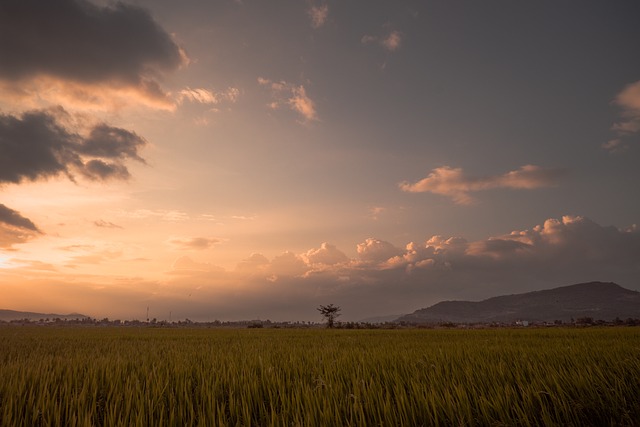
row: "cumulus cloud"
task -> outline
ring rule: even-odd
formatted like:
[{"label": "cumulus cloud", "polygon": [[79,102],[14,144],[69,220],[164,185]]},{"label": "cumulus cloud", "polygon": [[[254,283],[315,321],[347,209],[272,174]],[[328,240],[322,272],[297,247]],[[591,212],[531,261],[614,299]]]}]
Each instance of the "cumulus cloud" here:
[{"label": "cumulus cloud", "polygon": [[298,113],[306,122],[318,120],[318,116],[314,102],[307,94],[304,85],[297,85],[283,81],[275,82],[261,77],[257,79],[259,84],[270,89],[272,96],[272,101],[269,105],[270,108],[275,109],[286,107]]},{"label": "cumulus cloud", "polygon": [[333,265],[346,262],[349,260],[347,256],[334,245],[325,242],[321,244],[320,248],[312,249],[303,254],[303,259],[309,264]]},{"label": "cumulus cloud", "polygon": [[267,268],[270,262],[263,254],[255,253],[249,257],[241,261],[236,267],[236,272],[252,274],[257,273],[264,272]]},{"label": "cumulus cloud", "polygon": [[256,254],[241,262],[233,273],[223,277],[220,273],[183,275],[181,283],[201,286],[200,291],[216,301],[216,313],[225,313],[236,318],[242,314],[284,319],[307,319],[317,305],[331,302],[340,305],[347,320],[355,320],[369,316],[393,313],[405,313],[448,299],[475,300],[503,294],[523,292],[595,280],[614,281],[624,286],[637,289],[640,276],[640,231],[634,226],[624,229],[600,225],[584,217],[568,215],[558,219],[552,218],[529,229],[520,230],[475,241],[468,241],[462,237],[437,235],[426,238],[424,242],[409,242],[403,248],[379,239],[369,238],[356,246],[357,256],[350,259],[334,246],[326,243],[300,254],[286,252],[269,260],[264,255]]},{"label": "cumulus cloud", "polygon": [[175,247],[180,250],[201,250],[208,249],[217,244],[221,241],[218,239],[212,238],[196,237],[191,238],[174,238],[169,240],[169,243]]},{"label": "cumulus cloud", "polygon": [[[356,320],[371,316],[406,313],[446,300],[477,300],[499,295],[531,291],[596,280],[616,282],[625,287],[640,290],[640,229],[636,226],[622,228],[600,225],[584,217],[568,215],[560,218],[551,218],[533,227],[499,234],[471,242],[459,236],[433,235],[420,242],[410,242],[402,247],[371,237],[356,246],[358,254],[346,260],[341,256],[324,258],[328,254],[338,254],[340,250],[327,243],[300,253],[286,252],[270,260],[262,254],[254,254],[242,261],[234,271],[226,271],[212,264],[187,257],[179,257],[168,272],[168,282],[130,286],[115,301],[150,301],[154,310],[164,309],[173,311],[174,319],[187,317],[201,320],[268,318],[275,320],[318,320],[315,308],[320,304],[334,303],[342,307],[345,320]],[[88,285],[81,295],[83,303],[105,306],[101,292],[114,287]],[[13,269],[0,269],[0,291],[9,287],[12,282]],[[122,304],[111,304],[114,309],[121,309]],[[142,304],[130,304],[134,310]],[[46,291],[46,295],[60,295]],[[130,312],[120,315],[131,317]]]},{"label": "cumulus cloud", "polygon": [[452,198],[456,204],[471,204],[475,200],[469,193],[498,188],[521,189],[535,189],[557,185],[560,179],[564,175],[564,171],[557,169],[547,169],[533,165],[525,165],[518,169],[504,174],[482,177],[472,177],[466,176],[461,168],[453,168],[446,166],[433,169],[426,178],[414,183],[404,182],[399,184],[402,191],[415,193],[426,192],[443,195]]},{"label": "cumulus cloud", "polygon": [[313,5],[308,9],[308,14],[311,20],[311,26],[315,29],[322,27],[325,23],[327,19],[329,11],[328,5],[325,3],[318,5]]},{"label": "cumulus cloud", "polygon": [[610,140],[602,145],[603,148],[610,151],[618,151],[623,150],[628,147],[628,142],[630,137],[637,136],[640,131],[640,81],[627,85],[616,97],[612,102],[620,108],[620,119],[612,126],[612,130],[616,133],[616,138]]},{"label": "cumulus cloud", "polygon": [[153,103],[166,106],[171,103],[167,95],[160,87],[159,79],[162,74],[176,69],[186,62],[186,55],[176,44],[168,33],[155,22],[148,12],[138,7],[119,2],[105,7],[99,6],[84,0],[59,0],[52,2],[43,2],[36,0],[8,0],[0,6],[0,55],[3,59],[0,63],[0,81],[9,82],[15,93],[36,96],[54,86],[72,98],[75,92],[81,98],[86,98],[99,89],[128,90]]},{"label": "cumulus cloud", "polygon": [[360,259],[366,261],[377,263],[381,263],[402,253],[401,249],[388,242],[373,238],[367,238],[364,242],[357,245],[357,252]]},{"label": "cumulus cloud", "polygon": [[138,150],[146,144],[145,140],[133,132],[103,124],[92,127],[87,135],[81,135],[73,130],[66,128],[50,111],[40,110],[26,112],[20,117],[0,114],[0,183],[19,183],[23,181],[34,181],[64,174],[72,179],[75,171],[92,180],[125,179],[130,176],[124,162],[127,158],[143,162],[142,158],[138,155]]},{"label": "cumulus cloud", "polygon": [[361,43],[364,44],[377,43],[386,50],[390,52],[393,52],[397,50],[401,47],[403,40],[403,36],[401,32],[393,30],[383,35],[364,35],[361,39]]}]

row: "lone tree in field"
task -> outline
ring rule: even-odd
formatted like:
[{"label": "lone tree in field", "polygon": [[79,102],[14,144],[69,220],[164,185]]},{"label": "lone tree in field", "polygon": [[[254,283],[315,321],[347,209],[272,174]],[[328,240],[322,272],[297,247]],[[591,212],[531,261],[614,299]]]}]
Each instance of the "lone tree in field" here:
[{"label": "lone tree in field", "polygon": [[328,328],[333,328],[335,323],[335,319],[340,315],[341,308],[339,306],[335,306],[332,304],[324,306],[320,305],[317,309],[321,314],[326,321]]}]

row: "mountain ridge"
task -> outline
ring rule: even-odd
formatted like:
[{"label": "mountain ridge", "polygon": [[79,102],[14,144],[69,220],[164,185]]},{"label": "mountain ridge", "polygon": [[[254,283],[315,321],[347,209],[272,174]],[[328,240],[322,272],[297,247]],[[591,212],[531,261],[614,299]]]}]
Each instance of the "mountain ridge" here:
[{"label": "mountain ridge", "polygon": [[25,319],[34,320],[47,319],[45,318],[53,319],[58,318],[63,320],[67,320],[82,319],[88,318],[88,316],[77,313],[63,314],[46,313],[28,312],[19,311],[3,309],[0,309],[0,321],[4,321],[21,320]]},{"label": "mountain ridge", "polygon": [[422,323],[429,324],[446,322],[463,323],[514,322],[521,320],[536,322],[552,322],[558,320],[565,322],[579,318],[590,317],[597,320],[613,320],[617,318],[640,317],[640,292],[627,289],[613,282],[589,282],[524,293],[498,296],[475,302],[471,301],[443,301],[426,308],[419,309],[412,313],[399,317],[396,322]]}]

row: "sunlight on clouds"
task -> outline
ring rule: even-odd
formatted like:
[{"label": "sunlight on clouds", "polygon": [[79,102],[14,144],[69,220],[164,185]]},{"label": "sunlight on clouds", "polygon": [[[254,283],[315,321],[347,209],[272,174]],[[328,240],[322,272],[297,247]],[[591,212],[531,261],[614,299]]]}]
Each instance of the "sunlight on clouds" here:
[{"label": "sunlight on clouds", "polygon": [[547,169],[532,165],[525,165],[518,169],[501,175],[478,177],[472,177],[466,176],[461,168],[453,168],[446,166],[433,169],[427,177],[415,183],[403,182],[398,185],[402,191],[415,193],[428,192],[449,197],[457,204],[466,205],[472,204],[476,200],[468,193],[500,188],[521,189],[534,189],[555,186],[566,172],[558,169]]},{"label": "sunlight on clouds", "polygon": [[381,42],[381,43],[386,49],[390,51],[394,51],[398,49],[401,45],[402,41],[402,37],[400,32],[396,31],[393,31],[387,35]]},{"label": "sunlight on clouds", "polygon": [[270,88],[274,100],[266,105],[272,109],[277,109],[283,106],[287,106],[292,110],[301,115],[307,122],[312,121],[318,121],[318,116],[314,101],[309,98],[303,85],[297,85],[283,81],[275,82],[265,78],[259,77],[257,82],[261,85]]},{"label": "sunlight on clouds", "polygon": [[324,25],[327,19],[329,11],[327,4],[323,4],[319,5],[314,5],[309,9],[308,13],[311,19],[311,24],[314,29],[318,29]]},{"label": "sunlight on clouds", "polygon": [[223,102],[236,103],[240,95],[240,90],[234,87],[230,87],[223,91],[215,92],[202,88],[197,88],[193,89],[188,87],[178,92],[178,102],[181,103],[187,101],[203,104],[209,104],[216,105]]},{"label": "sunlight on clouds", "polygon": [[628,85],[617,95],[613,102],[616,105],[621,109],[620,118],[612,127],[612,131],[616,133],[617,137],[603,144],[602,147],[607,150],[613,152],[625,150],[628,146],[628,137],[640,134],[640,81]]},{"label": "sunlight on clouds", "polygon": [[367,44],[374,43],[378,44],[386,50],[390,52],[393,52],[397,50],[401,47],[403,39],[402,33],[395,30],[393,30],[383,36],[373,35],[365,35],[361,37],[361,44]]}]

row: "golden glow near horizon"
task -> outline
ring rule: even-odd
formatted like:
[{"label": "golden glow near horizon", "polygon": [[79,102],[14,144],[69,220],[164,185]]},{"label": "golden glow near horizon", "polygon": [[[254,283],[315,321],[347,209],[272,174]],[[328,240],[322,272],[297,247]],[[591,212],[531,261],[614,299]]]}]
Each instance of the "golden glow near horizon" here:
[{"label": "golden glow near horizon", "polygon": [[466,1],[463,8],[420,2],[379,4],[275,1],[212,2],[194,0],[178,7],[169,0],[144,0],[115,6],[79,0],[51,4],[46,17],[36,0],[9,2],[1,16],[0,87],[0,309],[52,312],[79,312],[98,317],[141,318],[148,305],[156,318],[235,319],[314,320],[318,304],[340,304],[347,320],[412,311],[444,299],[473,299],[593,280],[616,281],[629,288],[638,287],[640,242],[637,192],[640,119],[640,74],[636,41],[610,31],[611,22],[640,36],[629,5],[602,5],[586,13],[593,19],[576,19],[570,6],[543,2],[545,28],[554,28],[556,44],[547,44],[548,33],[530,30],[528,5],[503,5],[505,19],[499,19],[486,6]]}]

